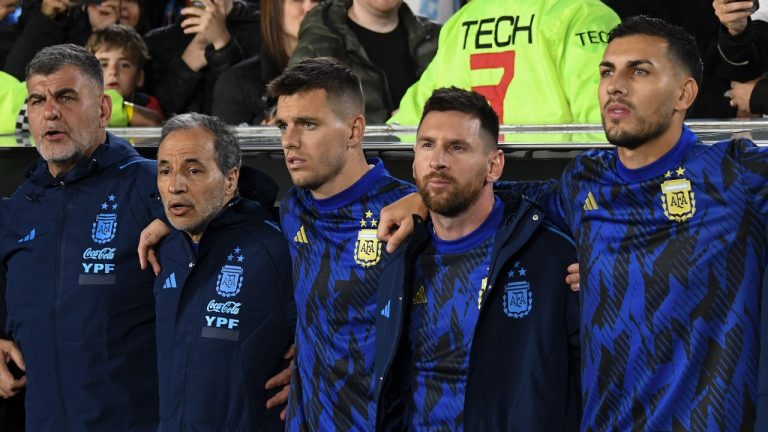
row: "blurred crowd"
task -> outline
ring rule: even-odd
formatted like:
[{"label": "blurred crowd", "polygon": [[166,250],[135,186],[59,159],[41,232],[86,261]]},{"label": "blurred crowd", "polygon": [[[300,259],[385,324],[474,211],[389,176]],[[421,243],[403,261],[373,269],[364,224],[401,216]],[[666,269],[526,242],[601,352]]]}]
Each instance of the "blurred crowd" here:
[{"label": "blurred crowd", "polygon": [[110,126],[158,126],[171,115],[194,112],[216,115],[231,125],[257,125],[269,123],[276,102],[265,93],[266,85],[288,66],[310,57],[334,57],[350,67],[362,78],[367,122],[414,124],[425,100],[434,88],[450,85],[477,91],[487,97],[505,124],[587,123],[600,121],[594,95],[598,80],[597,67],[608,30],[624,18],[642,14],[657,17],[681,26],[695,36],[705,65],[702,93],[688,116],[695,118],[757,117],[768,110],[768,82],[762,77],[768,69],[768,26],[756,1],[731,1],[727,10],[708,0],[686,0],[678,2],[611,0],[525,2],[525,8],[516,0],[496,2],[474,0],[491,8],[462,9],[467,0],[233,0],[0,0],[0,81],[5,83],[0,93],[0,134],[24,131],[24,89],[25,69],[34,54],[44,47],[62,43],[82,45],[99,58],[104,69],[106,89],[116,107]]}]

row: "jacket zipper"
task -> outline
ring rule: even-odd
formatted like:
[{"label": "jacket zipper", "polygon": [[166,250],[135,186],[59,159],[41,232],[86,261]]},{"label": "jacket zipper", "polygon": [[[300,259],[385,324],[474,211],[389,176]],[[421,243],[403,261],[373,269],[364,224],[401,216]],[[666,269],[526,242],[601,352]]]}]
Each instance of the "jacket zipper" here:
[{"label": "jacket zipper", "polygon": [[[189,330],[190,341],[185,363],[183,388],[181,392],[182,395],[186,394],[186,389],[188,388],[189,380],[190,365],[197,342],[200,334],[195,332],[196,325],[194,323]],[[178,300],[180,302],[183,295],[184,286],[191,278],[196,266],[198,254],[192,253],[191,246],[187,245],[187,254],[189,258],[189,273],[186,275],[184,284],[178,288],[180,290]],[[182,399],[182,404],[179,413],[179,426],[182,431],[186,429],[185,418],[186,405],[184,396]],[[173,323],[174,329],[174,334],[176,334],[178,321],[179,307],[178,302],[175,307],[176,311],[176,316]],[[197,309],[201,309],[204,303],[204,296],[201,296]],[[197,321],[192,322],[197,324]]]},{"label": "jacket zipper", "polygon": [[67,205],[65,184],[62,180],[58,185],[62,193],[62,218],[59,227],[56,245],[56,257],[54,261],[54,277],[51,304],[51,328],[53,360],[56,383],[60,406],[63,418],[63,430],[68,431],[68,420],[61,380],[60,361],[58,348],[57,325],[57,312],[56,308],[57,298],[60,286],[61,274],[60,276],[62,239],[67,218]]}]

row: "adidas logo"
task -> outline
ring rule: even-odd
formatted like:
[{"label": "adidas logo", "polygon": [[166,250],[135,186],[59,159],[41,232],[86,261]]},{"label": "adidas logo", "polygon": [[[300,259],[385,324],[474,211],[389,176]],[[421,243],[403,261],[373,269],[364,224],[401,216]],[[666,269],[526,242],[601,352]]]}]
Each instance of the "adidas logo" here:
[{"label": "adidas logo", "polygon": [[390,316],[390,305],[391,301],[388,301],[384,308],[380,311],[381,315],[387,318],[391,317]]},{"label": "adidas logo", "polygon": [[414,297],[413,302],[414,305],[419,304],[425,304],[427,303],[427,299],[425,293],[425,289],[423,285],[422,284]]},{"label": "adidas logo", "polygon": [[303,224],[297,232],[293,239],[294,242],[307,244],[309,243],[306,235],[304,225],[303,227]]},{"label": "adidas logo", "polygon": [[26,236],[21,239],[18,240],[18,243],[21,243],[28,242],[35,239],[36,234],[36,230],[34,229],[32,229]]},{"label": "adidas logo", "polygon": [[595,200],[594,196],[590,190],[583,206],[583,210],[588,211],[594,211],[599,209]]},{"label": "adidas logo", "polygon": [[165,281],[163,287],[163,289],[170,289],[177,288],[177,285],[175,277],[175,273],[171,273]]}]

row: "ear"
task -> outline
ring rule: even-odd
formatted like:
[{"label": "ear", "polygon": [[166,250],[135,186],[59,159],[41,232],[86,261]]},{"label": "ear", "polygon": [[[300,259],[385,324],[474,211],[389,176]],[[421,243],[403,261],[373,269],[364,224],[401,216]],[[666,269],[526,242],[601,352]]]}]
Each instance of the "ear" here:
[{"label": "ear", "polygon": [[503,172],[505,161],[503,150],[497,149],[492,151],[490,155],[489,164],[488,174],[486,176],[486,182],[493,183],[499,180]]},{"label": "ear", "polygon": [[349,147],[359,146],[362,141],[365,132],[365,128],[366,124],[365,119],[362,115],[356,115],[350,119],[350,123],[349,136],[348,140],[349,142]]},{"label": "ear", "polygon": [[225,196],[234,196],[238,184],[240,169],[236,167],[231,169],[229,173],[225,175]]},{"label": "ear", "polygon": [[137,77],[136,87],[138,88],[143,86],[144,85],[145,75],[144,70],[140,70]]},{"label": "ear", "polygon": [[699,91],[698,85],[692,77],[686,77],[681,84],[679,96],[675,104],[675,111],[686,111],[694,103]]},{"label": "ear", "polygon": [[112,106],[112,101],[110,97],[104,93],[101,93],[100,98],[100,104],[99,111],[100,109],[99,123],[100,127],[105,128],[108,126],[108,123],[111,116]]}]

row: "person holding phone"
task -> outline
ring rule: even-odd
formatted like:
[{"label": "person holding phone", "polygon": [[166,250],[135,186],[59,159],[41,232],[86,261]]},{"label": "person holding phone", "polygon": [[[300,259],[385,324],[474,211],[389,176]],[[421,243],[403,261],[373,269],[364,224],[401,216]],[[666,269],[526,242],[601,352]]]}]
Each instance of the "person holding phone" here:
[{"label": "person holding phone", "polygon": [[34,0],[25,2],[23,8],[24,24],[16,42],[7,55],[3,69],[20,80],[24,80],[26,67],[36,53],[46,47],[58,44],[69,43],[83,46],[92,32],[102,29],[119,21],[121,6],[121,0]]},{"label": "person holding phone", "polygon": [[742,116],[768,113],[768,80],[763,76],[768,69],[768,23],[750,19],[750,17],[759,7],[759,1],[714,0],[712,5],[716,15],[722,25],[718,38],[718,49],[720,56],[719,74],[731,82],[731,89],[725,94],[730,100],[730,104]]},{"label": "person holding phone", "polygon": [[211,113],[214,85],[220,74],[236,63],[258,54],[260,46],[258,7],[234,0],[198,0],[186,2],[189,6],[180,10],[184,18],[181,22],[150,31],[145,37],[152,61],[152,74],[155,80],[155,87],[147,90],[156,96],[168,115],[189,112]]}]

